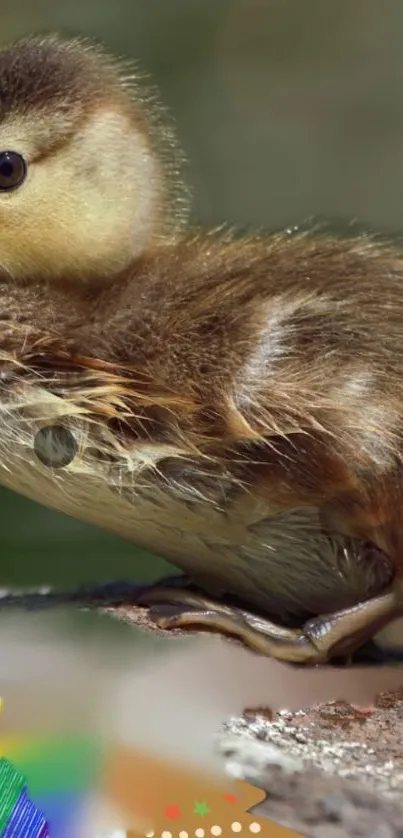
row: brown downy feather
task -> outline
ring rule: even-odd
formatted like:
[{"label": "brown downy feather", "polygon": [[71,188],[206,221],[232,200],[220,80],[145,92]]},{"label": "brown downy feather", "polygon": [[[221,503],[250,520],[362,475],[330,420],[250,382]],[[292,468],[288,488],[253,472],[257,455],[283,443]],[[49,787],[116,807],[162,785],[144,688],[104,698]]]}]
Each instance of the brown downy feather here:
[{"label": "brown downy feather", "polygon": [[[2,192],[8,163],[0,174],[0,483],[40,502],[110,530],[171,560],[210,591],[229,593],[291,626],[308,617],[353,605],[383,590],[402,566],[401,473],[403,401],[403,264],[400,252],[365,239],[345,240],[283,235],[237,239],[226,233],[183,234],[185,198],[178,172],[177,146],[158,109],[102,50],[53,38],[26,40],[0,51],[0,162],[10,150],[23,158],[25,178]],[[65,424],[77,440],[77,453],[63,469],[44,465],[35,454],[35,436],[44,425]]]},{"label": "brown downy feather", "polygon": [[[85,421],[86,435],[83,457],[68,468],[97,481],[102,473],[119,492],[134,503],[138,492],[155,507],[150,521],[136,523],[135,539],[179,563],[204,576],[203,558],[185,536],[187,528],[212,554],[205,574],[241,596],[247,573],[253,576],[247,596],[261,606],[268,597],[253,590],[264,572],[250,570],[265,542],[270,543],[270,519],[284,520],[283,532],[275,535],[284,550],[290,538],[307,545],[326,539],[361,539],[377,546],[395,567],[401,566],[399,510],[402,498],[400,457],[402,428],[403,298],[400,254],[367,242],[281,236],[232,241],[228,236],[198,235],[142,257],[106,288],[97,286],[85,291],[73,284],[3,284],[2,307],[8,316],[2,336],[4,367],[13,374],[4,384],[1,398],[6,417],[1,442],[8,448],[22,442],[13,420],[13,410],[38,417],[39,389],[54,396],[58,414]],[[160,497],[173,500],[173,528],[183,531],[182,548],[172,542],[164,511],[161,538],[157,536]],[[104,510],[89,509],[93,500],[81,497],[81,516],[104,525]],[[244,552],[247,570],[230,565],[230,550]],[[384,561],[375,572],[375,588],[391,577]],[[361,577],[345,596],[347,602],[363,596]],[[339,592],[327,590],[326,601],[340,601]],[[34,410],[26,393],[28,385],[38,402]],[[307,601],[320,597],[308,583]],[[287,535],[287,515],[298,519]],[[186,522],[185,508],[191,508],[196,520]],[[110,492],[110,518],[114,515],[114,492]],[[23,310],[23,323],[11,313]],[[21,386],[25,387],[23,400],[17,398]],[[282,599],[297,599],[288,592]]]}]

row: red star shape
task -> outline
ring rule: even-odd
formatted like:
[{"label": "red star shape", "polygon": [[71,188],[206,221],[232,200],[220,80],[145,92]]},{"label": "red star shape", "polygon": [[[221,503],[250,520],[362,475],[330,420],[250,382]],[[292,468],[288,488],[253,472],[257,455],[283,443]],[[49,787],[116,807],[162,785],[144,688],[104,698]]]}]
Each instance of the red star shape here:
[{"label": "red star shape", "polygon": [[174,820],[180,817],[181,813],[180,807],[174,804],[169,804],[171,805],[166,806],[164,813],[165,817],[169,819]]},{"label": "red star shape", "polygon": [[234,794],[228,793],[224,795],[224,799],[228,802],[232,804],[235,804],[236,802],[236,797]]}]

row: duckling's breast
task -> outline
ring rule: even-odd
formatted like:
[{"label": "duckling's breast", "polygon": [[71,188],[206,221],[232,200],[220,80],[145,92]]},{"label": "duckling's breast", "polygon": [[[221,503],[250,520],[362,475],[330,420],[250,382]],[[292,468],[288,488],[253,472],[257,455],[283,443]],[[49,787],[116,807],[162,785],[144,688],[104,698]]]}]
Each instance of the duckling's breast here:
[{"label": "duckling's breast", "polygon": [[[186,460],[170,446],[132,443],[129,450],[111,439],[109,453],[114,455],[105,457],[97,434],[99,430],[74,402],[69,402],[41,387],[21,382],[0,399],[0,484],[47,506],[110,531],[171,561],[211,592],[236,596],[247,606],[257,608],[289,625],[295,625],[310,616],[350,606],[379,592],[390,582],[393,572],[385,557],[373,547],[325,529],[319,508],[281,509],[219,474],[204,476],[200,466]],[[61,467],[46,463],[38,456],[36,440],[41,429],[62,425],[70,430],[75,442],[71,461]]]}]

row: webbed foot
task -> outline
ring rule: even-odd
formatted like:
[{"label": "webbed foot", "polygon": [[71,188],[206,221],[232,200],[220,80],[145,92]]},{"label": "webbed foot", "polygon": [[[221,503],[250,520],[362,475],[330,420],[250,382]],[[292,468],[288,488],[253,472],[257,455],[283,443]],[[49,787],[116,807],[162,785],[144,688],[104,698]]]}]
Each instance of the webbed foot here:
[{"label": "webbed foot", "polygon": [[[190,584],[189,580],[167,584],[163,582],[147,589],[136,600],[137,605],[148,606],[150,619],[162,630],[203,631],[218,633],[238,639],[248,648],[264,656],[295,664],[312,665],[334,662],[337,666],[354,659],[360,663],[358,650],[364,647],[378,631],[403,612],[403,581],[399,578],[384,594],[344,610],[310,619],[300,629],[289,629],[240,607],[227,604],[204,595],[200,590]],[[394,658],[386,653],[383,663],[399,660],[398,652]],[[364,663],[381,663],[374,653],[372,661],[360,660]]]}]

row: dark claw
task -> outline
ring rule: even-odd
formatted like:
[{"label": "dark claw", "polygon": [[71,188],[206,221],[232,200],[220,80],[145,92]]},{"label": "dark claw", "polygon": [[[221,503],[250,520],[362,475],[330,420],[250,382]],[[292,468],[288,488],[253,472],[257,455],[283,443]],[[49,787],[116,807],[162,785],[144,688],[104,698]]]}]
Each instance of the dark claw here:
[{"label": "dark claw", "polygon": [[385,646],[374,640],[369,640],[362,646],[348,657],[335,657],[329,661],[330,665],[334,667],[344,667],[349,665],[368,666],[392,666],[403,662],[403,648]]},{"label": "dark claw", "polygon": [[403,662],[403,648],[384,645],[374,641],[370,641],[354,654],[354,663],[361,663],[371,665],[391,665]]}]

